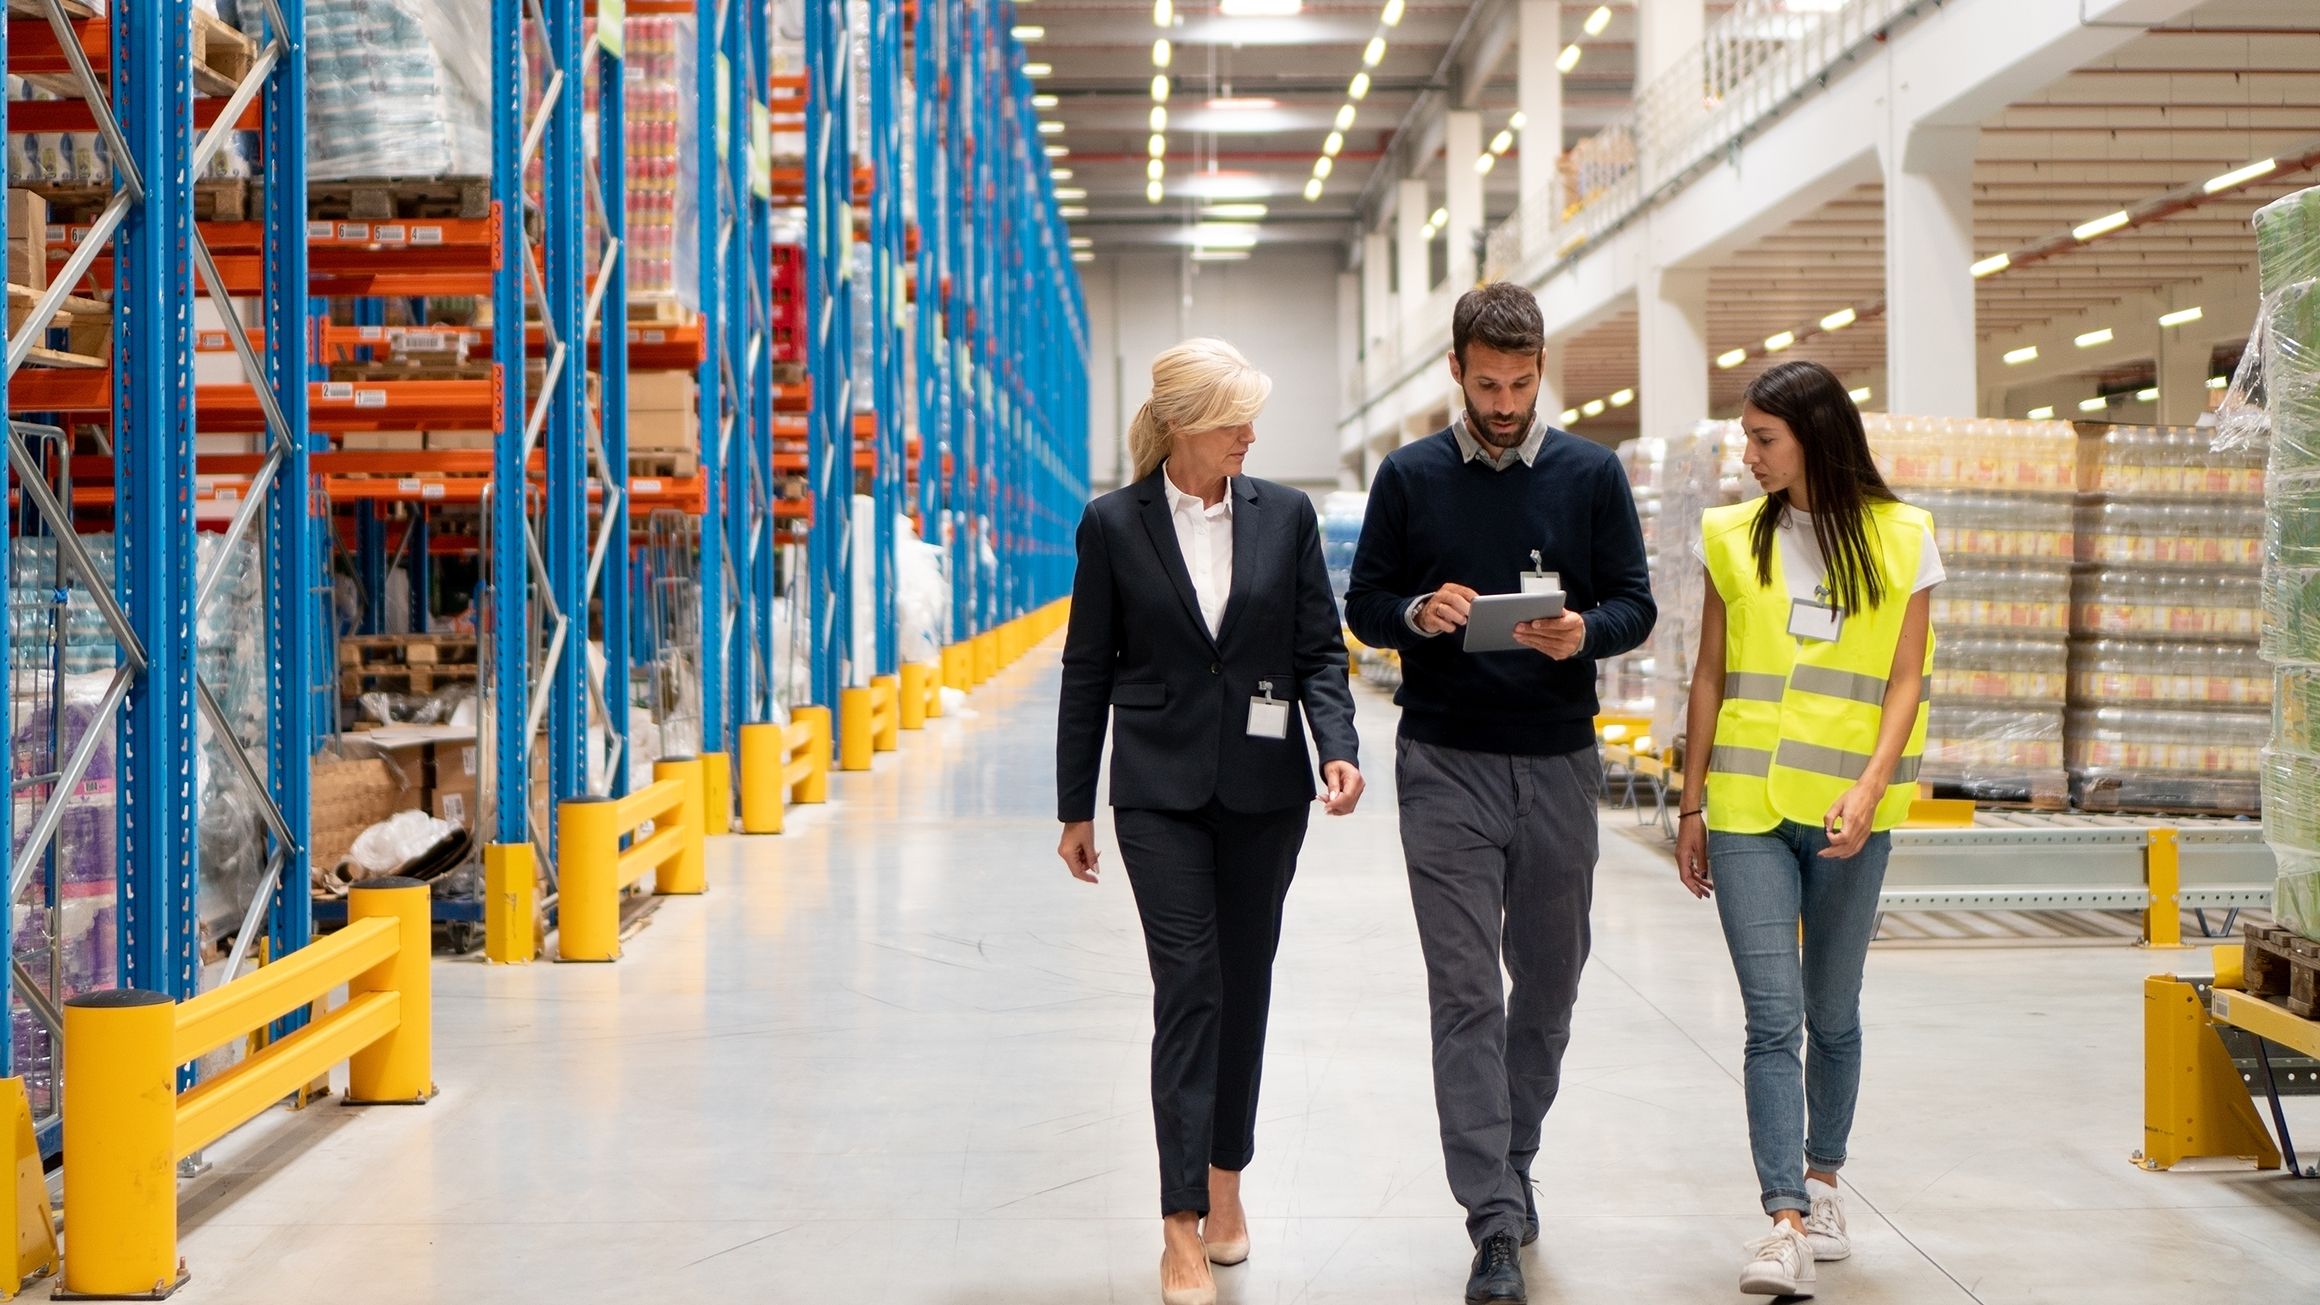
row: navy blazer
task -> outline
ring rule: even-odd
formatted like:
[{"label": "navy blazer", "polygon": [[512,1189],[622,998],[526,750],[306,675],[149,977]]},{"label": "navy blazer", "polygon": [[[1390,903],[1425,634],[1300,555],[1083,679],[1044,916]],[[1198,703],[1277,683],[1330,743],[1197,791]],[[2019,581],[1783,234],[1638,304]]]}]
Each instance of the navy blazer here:
[{"label": "navy blazer", "polygon": [[[1062,669],[1057,738],[1058,814],[1065,822],[1091,820],[1108,716],[1114,736],[1110,800],[1116,808],[1198,810],[1213,798],[1235,812],[1262,812],[1297,806],[1316,796],[1315,774],[1300,719],[1309,728],[1322,760],[1356,762],[1358,749],[1340,621],[1328,580],[1316,512],[1307,494],[1248,476],[1233,478],[1233,562],[1230,594],[1214,638],[1205,626],[1173,522],[1159,471],[1088,504],[1077,532],[1077,567]],[[1288,738],[1276,740],[1248,735],[1249,702],[1260,680],[1271,680],[1274,697],[1291,702]]]}]

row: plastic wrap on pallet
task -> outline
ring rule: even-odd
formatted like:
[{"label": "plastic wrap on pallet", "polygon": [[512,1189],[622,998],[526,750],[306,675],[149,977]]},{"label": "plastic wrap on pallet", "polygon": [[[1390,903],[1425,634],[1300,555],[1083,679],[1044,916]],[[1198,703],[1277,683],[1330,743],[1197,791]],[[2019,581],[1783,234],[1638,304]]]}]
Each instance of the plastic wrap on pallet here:
[{"label": "plastic wrap on pallet", "polygon": [[2071,644],[2069,696],[2076,702],[2178,707],[2261,708],[2273,702],[2273,674],[2252,644],[2240,641],[2199,641],[2081,638]]},{"label": "plastic wrap on pallet", "polygon": [[[624,92],[624,174],[620,183],[625,200],[627,298],[633,302],[674,302],[698,309],[698,176],[695,18],[689,15],[628,15],[622,24]],[[584,59],[584,103],[591,116],[597,111],[601,62],[592,55]],[[591,258],[600,249],[604,232],[592,206],[587,220]],[[583,42],[594,40],[595,19],[585,21]],[[592,137],[585,145],[592,159],[598,146]]]},{"label": "plastic wrap on pallet", "polygon": [[[252,766],[261,776],[267,772],[268,691],[265,660],[250,651],[266,646],[265,575],[258,542],[263,532],[246,533],[229,556],[225,554],[224,536],[205,532],[197,536],[196,563],[202,574],[224,565],[208,605],[196,617],[198,670]],[[252,793],[205,718],[201,723],[197,770],[197,909],[209,941],[220,941],[237,927],[264,873],[268,846],[257,793]]]},{"label": "plastic wrap on pallet", "polygon": [[2063,710],[2060,703],[2000,703],[1986,706],[1972,701],[1948,702],[1935,698],[1929,705],[1927,736],[1919,779],[1978,800],[2059,806],[2067,793],[2063,767]]},{"label": "plastic wrap on pallet", "polygon": [[1962,491],[1976,490],[2024,493],[2068,493],[2077,485],[2075,428],[2065,422],[1943,417],[1923,418],[1891,414],[1862,414],[1873,456],[1889,484],[1905,498],[1915,502],[1912,490]]},{"label": "plastic wrap on pallet", "polygon": [[1660,616],[1649,643],[1653,666],[1652,701],[1653,738],[1671,740],[1677,736],[1697,658],[1705,576],[1693,552],[1705,509],[1742,500],[1739,423],[1703,420],[1682,436],[1667,440],[1660,468],[1660,507],[1655,520],[1649,563]]},{"label": "plastic wrap on pallet", "polygon": [[1966,706],[1978,703],[2023,702],[2061,703],[2065,698],[2069,650],[2061,638],[2048,634],[2011,635],[2006,632],[1971,629],[1945,633],[1935,639],[1934,665],[1927,696],[1934,702]]},{"label": "plastic wrap on pallet", "polygon": [[2073,628],[2089,633],[2147,636],[2201,636],[2253,640],[2259,635],[2263,623],[2261,579],[2253,572],[2105,569],[2080,572],[2072,578]]},{"label": "plastic wrap on pallet", "polygon": [[491,0],[311,0],[306,9],[309,177],[314,182],[369,177],[489,176],[491,168]]},{"label": "plastic wrap on pallet", "polygon": [[2320,278],[2320,188],[2309,188],[2281,198],[2257,210],[2253,217],[2259,261],[2260,291],[2267,296],[2290,284]]},{"label": "plastic wrap on pallet", "polygon": [[898,513],[895,524],[895,570],[898,661],[905,663],[929,663],[938,659],[949,627],[952,589],[948,574],[947,551],[918,537],[914,518]]}]

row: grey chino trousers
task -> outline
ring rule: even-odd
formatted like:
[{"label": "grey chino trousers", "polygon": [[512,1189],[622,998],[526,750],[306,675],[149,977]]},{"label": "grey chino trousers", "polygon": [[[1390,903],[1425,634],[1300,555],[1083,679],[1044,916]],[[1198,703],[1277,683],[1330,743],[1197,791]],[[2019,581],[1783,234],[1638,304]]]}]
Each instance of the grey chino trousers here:
[{"label": "grey chino trousers", "polygon": [[1539,1148],[1542,1122],[1555,1097],[1580,977],[1589,950],[1592,883],[1598,852],[1597,815],[1601,763],[1593,748],[1556,756],[1513,756],[1446,748],[1403,738],[1397,741],[1397,782],[1401,831],[1413,905],[1428,973],[1435,1094],[1449,1185],[1466,1213],[1470,1238],[1523,1233],[1529,1170]]}]

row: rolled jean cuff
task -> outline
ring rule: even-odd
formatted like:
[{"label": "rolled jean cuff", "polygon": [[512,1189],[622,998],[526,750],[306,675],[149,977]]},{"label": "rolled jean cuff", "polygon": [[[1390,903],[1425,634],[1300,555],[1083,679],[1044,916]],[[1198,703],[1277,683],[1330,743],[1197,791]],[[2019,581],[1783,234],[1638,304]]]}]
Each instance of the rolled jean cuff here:
[{"label": "rolled jean cuff", "polygon": [[1209,1194],[1205,1185],[1195,1191],[1163,1192],[1163,1217],[1183,1212],[1192,1212],[1204,1217],[1209,1213]]},{"label": "rolled jean cuff", "polygon": [[1775,1215],[1784,1210],[1792,1210],[1800,1214],[1809,1214],[1811,1207],[1809,1199],[1802,1192],[1766,1192],[1762,1198],[1763,1208],[1768,1215]]},{"label": "rolled jean cuff", "polygon": [[1253,1160],[1253,1147],[1245,1151],[1235,1154],[1229,1154],[1221,1151],[1213,1152],[1209,1163],[1215,1169],[1233,1172],[1243,1171]]},{"label": "rolled jean cuff", "polygon": [[1832,1160],[1817,1157],[1808,1151],[1805,1155],[1807,1169],[1835,1174],[1840,1171],[1846,1161],[1842,1157]]}]

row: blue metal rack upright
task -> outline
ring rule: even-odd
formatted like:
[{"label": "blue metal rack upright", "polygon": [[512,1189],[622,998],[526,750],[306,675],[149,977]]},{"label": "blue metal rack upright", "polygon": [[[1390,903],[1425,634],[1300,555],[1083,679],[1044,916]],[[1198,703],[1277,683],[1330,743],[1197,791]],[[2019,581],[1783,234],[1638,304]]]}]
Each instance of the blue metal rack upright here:
[{"label": "blue metal rack upright", "polygon": [[[493,281],[493,358],[500,389],[487,510],[490,602],[477,604],[484,621],[478,637],[488,641],[491,693],[488,747],[492,801],[491,838],[496,845],[544,847],[544,839],[535,842],[530,801],[530,714],[533,643],[530,615],[528,440],[526,294],[530,256],[524,220],[524,170],[526,131],[522,0],[493,0],[491,62],[492,196],[501,219],[499,255]],[[552,859],[540,856],[553,884]]]},{"label": "blue metal rack upright", "polygon": [[903,116],[903,7],[899,0],[871,4],[868,38],[869,141],[874,161],[870,211],[872,381],[875,427],[872,481],[874,569],[873,649],[868,650],[874,674],[884,676],[898,673],[897,584],[897,517],[904,511],[905,427],[910,417],[905,319],[907,245],[903,205],[909,187],[904,174],[904,134],[910,128]]},{"label": "blue metal rack upright", "polygon": [[811,81],[807,107],[805,178],[808,365],[812,390],[808,450],[812,513],[806,610],[810,613],[812,702],[836,709],[840,689],[854,683],[851,513],[854,492],[851,262],[852,258],[853,132],[852,47],[846,0],[805,0],[804,46]]}]

